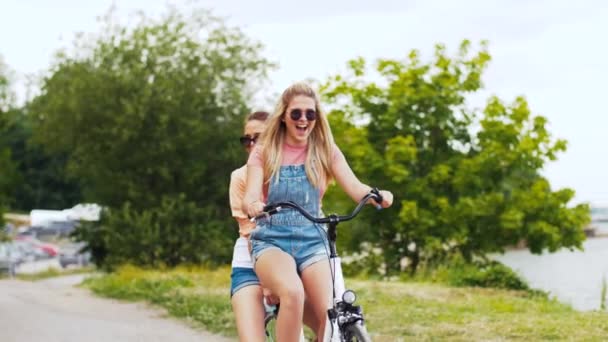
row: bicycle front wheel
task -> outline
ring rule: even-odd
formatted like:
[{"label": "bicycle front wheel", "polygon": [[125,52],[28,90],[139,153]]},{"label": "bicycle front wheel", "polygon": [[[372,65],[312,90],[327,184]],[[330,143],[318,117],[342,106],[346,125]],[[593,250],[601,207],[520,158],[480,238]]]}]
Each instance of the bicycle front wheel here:
[{"label": "bicycle front wheel", "polygon": [[345,327],[344,332],[345,342],[370,342],[372,341],[367,331],[366,327],[359,322],[352,324]]},{"label": "bicycle front wheel", "polygon": [[265,319],[265,325],[266,341],[269,342],[275,342],[277,341],[276,336],[276,330],[277,316],[274,314],[269,314]]}]

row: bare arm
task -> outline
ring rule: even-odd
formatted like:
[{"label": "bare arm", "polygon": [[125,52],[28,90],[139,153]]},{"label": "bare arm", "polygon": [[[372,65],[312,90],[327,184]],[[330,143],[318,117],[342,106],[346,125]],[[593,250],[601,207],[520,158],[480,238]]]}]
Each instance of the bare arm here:
[{"label": "bare arm", "polygon": [[254,166],[248,166],[247,171],[247,177],[245,195],[243,200],[242,207],[243,212],[247,213],[249,217],[253,217],[261,213],[265,204],[259,199],[262,197],[263,183],[263,171],[262,167]]},{"label": "bare arm", "polygon": [[256,225],[248,220],[246,212],[242,211],[242,205],[245,192],[246,182],[246,172],[241,173],[241,169],[234,171],[231,175],[229,190],[229,194],[230,204],[232,215],[236,220],[239,226],[239,232],[244,232]]},{"label": "bare arm", "polygon": [[[332,171],[338,184],[347,194],[350,197],[356,202],[360,201],[364,196],[370,192],[372,188],[359,180],[354,173],[344,157],[342,156],[335,159],[332,164]],[[381,190],[380,194],[383,198],[382,207],[386,208],[392,205],[393,197],[391,191]]]}]

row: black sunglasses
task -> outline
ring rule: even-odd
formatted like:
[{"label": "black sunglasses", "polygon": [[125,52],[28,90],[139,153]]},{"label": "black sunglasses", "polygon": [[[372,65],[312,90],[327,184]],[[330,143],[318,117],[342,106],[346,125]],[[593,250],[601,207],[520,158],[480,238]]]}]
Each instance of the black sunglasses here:
[{"label": "black sunglasses", "polygon": [[248,135],[245,135],[239,138],[240,143],[244,146],[242,147],[248,147],[251,145],[255,144],[257,140],[259,137],[260,133],[256,133],[252,136]]},{"label": "black sunglasses", "polygon": [[[289,114],[291,119],[295,121],[299,120],[302,117],[303,113],[301,109],[293,109]],[[312,121],[316,120],[317,116],[317,112],[315,110],[309,109],[305,111],[306,120],[307,119],[308,121]]]}]

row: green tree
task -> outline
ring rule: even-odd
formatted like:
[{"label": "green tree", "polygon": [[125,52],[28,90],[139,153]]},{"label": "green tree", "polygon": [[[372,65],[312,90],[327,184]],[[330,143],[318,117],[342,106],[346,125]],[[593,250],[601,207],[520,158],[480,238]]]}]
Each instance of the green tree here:
[{"label": "green tree", "polygon": [[0,145],[11,150],[11,158],[16,168],[11,205],[12,210],[23,211],[28,211],[35,208],[54,209],[63,209],[71,207],[82,201],[81,191],[77,181],[73,178],[68,177],[66,171],[67,153],[63,152],[52,153],[43,149],[40,145],[32,141],[31,117],[27,115],[27,108],[16,108],[7,114],[7,123],[6,130],[0,138]]},{"label": "green tree", "polygon": [[11,88],[11,71],[0,59],[0,191],[0,197],[5,198],[1,201],[6,206],[10,203],[10,209],[20,211],[28,211],[34,208],[61,209],[72,206],[80,201],[80,191],[75,181],[66,178],[65,167],[67,158],[65,153],[50,155],[31,141],[32,132],[31,118],[26,115],[28,108],[17,106],[14,92]]},{"label": "green tree", "polygon": [[485,42],[478,53],[470,53],[470,42],[464,41],[455,57],[449,57],[442,45],[437,45],[432,62],[422,63],[416,50],[412,51],[406,60],[380,60],[374,65],[380,79],[377,83],[369,81],[369,67],[362,58],[350,61],[348,74],[333,76],[323,87],[322,92],[333,109],[330,115],[336,138],[355,170],[366,182],[393,190],[395,197],[394,207],[380,214],[369,213],[355,226],[347,247],[355,251],[364,240],[381,250],[384,263],[389,273],[400,271],[403,259],[410,261],[410,271],[414,272],[420,262],[439,260],[457,250],[469,261],[476,256],[482,257],[491,252],[501,252],[506,247],[525,239],[532,253],[540,253],[544,248],[553,251],[561,247],[580,248],[584,237],[582,228],[589,220],[588,206],[584,205],[567,206],[575,193],[570,189],[552,190],[549,183],[540,173],[545,164],[566,148],[566,141],[553,139],[547,130],[545,117],[532,115],[524,98],[520,97],[508,105],[495,97],[490,98],[481,113],[466,106],[466,96],[482,89],[481,75],[491,60]]},{"label": "green tree", "polygon": [[[37,118],[34,130],[35,139],[51,151],[67,153],[68,174],[80,180],[85,200],[102,204],[117,213],[126,208],[136,216],[145,211],[164,210],[166,199],[184,198],[186,202],[195,204],[207,214],[205,225],[211,237],[213,229],[221,229],[223,238],[205,242],[188,240],[185,231],[180,243],[199,244],[201,254],[210,249],[223,251],[218,258],[225,261],[230,257],[230,242],[236,231],[229,212],[227,189],[231,170],[243,162],[243,156],[235,138],[241,129],[243,117],[248,111],[247,103],[265,78],[270,64],[260,55],[261,45],[248,39],[239,29],[226,26],[223,21],[202,10],[196,10],[185,14],[174,8],[170,8],[161,18],[155,20],[140,13],[138,23],[131,28],[113,24],[110,17],[95,37],[81,36],[71,53],[65,51],[59,54],[49,76],[43,79],[41,94],[30,104],[31,115]],[[163,219],[163,224],[179,226],[184,222]],[[210,248],[214,243],[226,248]],[[122,229],[117,223],[110,229]]]},{"label": "green tree", "polygon": [[11,72],[0,55],[0,228],[4,227],[3,215],[11,201],[14,190],[16,180],[18,176],[15,165],[12,160],[11,155],[11,151],[9,147],[2,143],[2,139],[6,134],[9,124],[9,114],[14,110],[15,104],[15,94],[11,87]]}]

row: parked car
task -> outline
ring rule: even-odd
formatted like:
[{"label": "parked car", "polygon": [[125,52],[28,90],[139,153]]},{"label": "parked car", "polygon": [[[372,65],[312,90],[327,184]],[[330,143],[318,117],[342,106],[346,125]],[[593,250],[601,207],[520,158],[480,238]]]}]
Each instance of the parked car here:
[{"label": "parked car", "polygon": [[17,250],[18,250],[21,255],[22,261],[26,262],[49,258],[48,257],[48,254],[40,248],[38,248],[36,244],[30,241],[26,240],[14,240],[11,245]]},{"label": "parked car", "polygon": [[15,237],[15,240],[20,241],[24,241],[31,244],[35,248],[42,251],[48,255],[48,257],[54,257],[58,255],[59,251],[59,247],[53,244],[44,242],[30,236],[24,235],[19,235]]},{"label": "parked car", "polygon": [[89,252],[84,252],[81,250],[85,247],[85,243],[81,242],[71,243],[67,245],[62,246],[59,253],[59,261],[60,265],[64,268],[68,267],[69,265],[86,266],[90,263],[91,256]]}]

